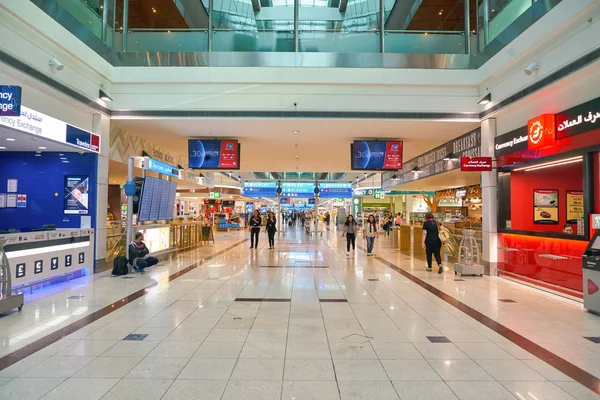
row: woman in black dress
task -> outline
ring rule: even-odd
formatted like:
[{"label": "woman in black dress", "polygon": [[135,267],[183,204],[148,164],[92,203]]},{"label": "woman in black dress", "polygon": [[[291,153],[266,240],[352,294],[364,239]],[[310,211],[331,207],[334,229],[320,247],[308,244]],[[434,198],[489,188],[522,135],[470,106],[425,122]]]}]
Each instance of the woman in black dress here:
[{"label": "woman in black dress", "polygon": [[268,215],[268,218],[266,222],[266,231],[268,235],[269,245],[269,249],[272,250],[274,249],[274,240],[275,234],[277,230],[276,227],[276,218],[274,213],[270,212]]},{"label": "woman in black dress", "polygon": [[432,212],[428,212],[426,215],[426,220],[423,225],[422,244],[423,248],[426,250],[427,264],[427,270],[432,271],[432,256],[434,256],[438,265],[438,274],[442,274],[443,270],[440,252],[441,251],[442,243],[439,237],[439,229]]}]

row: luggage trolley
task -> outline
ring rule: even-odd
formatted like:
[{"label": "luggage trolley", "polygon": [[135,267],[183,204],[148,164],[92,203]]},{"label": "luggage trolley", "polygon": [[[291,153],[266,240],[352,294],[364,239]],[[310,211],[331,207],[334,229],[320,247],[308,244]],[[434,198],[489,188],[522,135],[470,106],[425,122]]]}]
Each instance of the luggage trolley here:
[{"label": "luggage trolley", "polygon": [[0,240],[0,313],[4,313],[17,307],[20,312],[24,303],[24,297],[23,293],[12,294],[11,272],[9,262],[3,247],[7,241],[5,240]]}]

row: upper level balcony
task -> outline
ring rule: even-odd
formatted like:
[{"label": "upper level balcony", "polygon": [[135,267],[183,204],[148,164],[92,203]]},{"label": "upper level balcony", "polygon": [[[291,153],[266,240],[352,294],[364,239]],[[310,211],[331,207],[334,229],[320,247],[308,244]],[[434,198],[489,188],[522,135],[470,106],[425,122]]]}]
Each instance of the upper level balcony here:
[{"label": "upper level balcony", "polygon": [[269,66],[476,69],[547,13],[562,0],[151,0],[23,0],[32,2],[115,66]]}]

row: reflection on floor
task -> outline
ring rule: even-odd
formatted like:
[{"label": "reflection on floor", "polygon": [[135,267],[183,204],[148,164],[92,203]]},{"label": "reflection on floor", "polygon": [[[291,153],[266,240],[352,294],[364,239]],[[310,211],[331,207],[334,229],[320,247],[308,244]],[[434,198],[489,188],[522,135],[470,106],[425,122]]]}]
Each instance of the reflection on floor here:
[{"label": "reflection on floor", "polygon": [[[264,248],[249,250],[246,242],[233,246],[247,235],[246,231],[219,235],[215,245],[189,252],[131,279],[102,276],[87,277],[29,298],[23,312],[0,317],[0,357],[17,351],[99,310],[108,309],[106,315],[0,371],[0,399],[320,399],[521,399],[534,400],[563,399],[596,399],[598,395],[381,262],[359,250],[355,259],[347,259],[339,234],[333,231],[314,239],[299,230],[281,232],[275,252]],[[450,270],[441,275],[424,271],[423,263],[387,248],[387,239],[381,238],[375,246],[378,256],[538,344],[593,375],[600,376],[600,345],[583,337],[600,337],[600,318],[583,311],[581,305],[496,278],[455,278]],[[144,295],[110,313],[111,305],[142,289]],[[212,259],[205,258],[229,247],[235,247]]]}]

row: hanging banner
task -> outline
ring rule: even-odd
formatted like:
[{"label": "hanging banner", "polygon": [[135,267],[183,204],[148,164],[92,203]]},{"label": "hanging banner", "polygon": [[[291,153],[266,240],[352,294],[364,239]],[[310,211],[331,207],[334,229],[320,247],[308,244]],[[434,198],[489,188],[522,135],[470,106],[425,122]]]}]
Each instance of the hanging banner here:
[{"label": "hanging banner", "polygon": [[558,224],[558,199],[559,191],[556,189],[534,189],[534,224]]},{"label": "hanging banner", "polygon": [[352,200],[352,214],[356,220],[362,213],[362,198],[360,197],[354,197]]},{"label": "hanging banner", "polygon": [[566,215],[567,223],[577,223],[578,219],[583,219],[584,215],[583,198],[583,191],[575,190],[566,190]]}]

